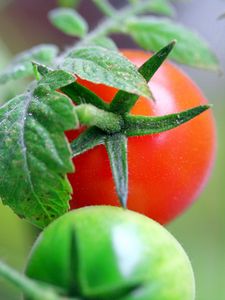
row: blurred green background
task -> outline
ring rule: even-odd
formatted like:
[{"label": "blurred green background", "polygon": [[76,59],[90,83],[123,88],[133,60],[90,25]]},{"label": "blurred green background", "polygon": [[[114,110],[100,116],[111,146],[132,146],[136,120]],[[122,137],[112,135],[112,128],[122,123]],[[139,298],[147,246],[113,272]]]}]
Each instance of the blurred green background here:
[{"label": "blurred green background", "polygon": [[[225,133],[225,75],[182,67],[194,80],[201,88],[210,102],[214,104],[214,110],[218,132],[218,153],[212,175],[205,190],[197,202],[182,216],[167,227],[181,243],[187,252],[192,262],[196,278],[197,292],[196,300],[220,300],[225,299],[225,177]],[[72,43],[72,40],[51,27],[46,18],[47,11],[56,6],[56,0],[41,0],[37,1],[23,0],[0,0],[0,68],[3,68],[14,54],[39,43],[56,43],[62,47]],[[225,70],[225,19],[218,21],[218,16],[225,12],[225,0],[199,0],[197,1],[179,1],[175,4],[177,11],[177,18],[180,22],[197,31],[208,40],[220,60],[222,70]],[[19,270],[23,270],[31,246],[38,233],[32,226],[21,220],[8,208],[0,205],[0,258]],[[92,26],[96,25],[101,15],[92,5],[90,0],[83,0],[80,10],[81,14],[87,19]],[[0,300],[20,300],[20,293],[12,286],[0,280]],[[0,87],[0,101],[10,98],[17,90],[23,90],[24,82],[14,82],[5,87]],[[116,36],[116,41],[120,47],[136,47],[129,39],[121,36]],[[126,1],[111,1],[118,7],[123,5]]]}]

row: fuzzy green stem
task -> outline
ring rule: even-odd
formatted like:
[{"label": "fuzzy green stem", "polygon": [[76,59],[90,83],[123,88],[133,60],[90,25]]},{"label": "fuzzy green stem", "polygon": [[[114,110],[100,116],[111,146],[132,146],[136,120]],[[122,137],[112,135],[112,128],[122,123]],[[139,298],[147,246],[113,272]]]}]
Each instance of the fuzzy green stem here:
[{"label": "fuzzy green stem", "polygon": [[106,0],[92,0],[99,9],[103,14],[109,17],[111,17],[115,16],[116,12],[116,11],[110,3]]},{"label": "fuzzy green stem", "polygon": [[123,122],[121,116],[117,115],[113,113],[102,110],[90,104],[81,104],[75,108],[79,121],[82,125],[85,125],[89,127],[91,126],[95,126],[108,133],[113,133],[120,132],[122,125]]},{"label": "fuzzy green stem", "polygon": [[60,300],[61,298],[55,292],[52,288],[48,287],[42,287],[41,285],[22,274],[16,271],[2,262],[0,262],[0,277],[2,277],[13,284],[21,290],[23,291],[23,293],[33,300]]}]

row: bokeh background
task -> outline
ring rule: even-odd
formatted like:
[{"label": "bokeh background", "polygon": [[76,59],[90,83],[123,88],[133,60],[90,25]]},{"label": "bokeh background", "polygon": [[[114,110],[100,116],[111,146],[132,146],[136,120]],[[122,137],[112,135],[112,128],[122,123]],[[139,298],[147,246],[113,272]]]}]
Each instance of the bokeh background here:
[{"label": "bokeh background", "polygon": [[[218,132],[218,146],[217,157],[212,175],[205,190],[199,199],[186,213],[167,227],[181,243],[186,250],[192,262],[196,278],[197,292],[197,300],[220,300],[225,299],[225,78],[223,74],[213,73],[181,66],[201,88],[208,99],[213,103]],[[46,17],[48,11],[56,6],[56,0],[0,0],[0,68],[3,68],[14,54],[40,43],[57,43],[62,49],[74,41],[60,33],[50,25]],[[208,41],[220,60],[221,69],[225,71],[225,19],[217,19],[225,10],[225,0],[194,0],[192,1],[176,1],[174,5],[177,11],[176,19],[181,23],[197,31]],[[0,258],[19,270],[23,270],[31,246],[37,235],[38,231],[24,221],[19,219],[9,208],[3,207],[0,202]],[[86,18],[91,26],[95,26],[99,21],[101,14],[92,4],[91,0],[83,0],[79,10],[82,15]],[[0,300],[18,300],[22,295],[12,286],[0,280]],[[5,87],[0,87],[0,102],[12,96],[16,92],[24,89],[24,81],[11,83]],[[116,36],[115,40],[120,47],[136,47],[128,37]],[[126,0],[111,0],[112,4],[118,7],[125,5]]]}]

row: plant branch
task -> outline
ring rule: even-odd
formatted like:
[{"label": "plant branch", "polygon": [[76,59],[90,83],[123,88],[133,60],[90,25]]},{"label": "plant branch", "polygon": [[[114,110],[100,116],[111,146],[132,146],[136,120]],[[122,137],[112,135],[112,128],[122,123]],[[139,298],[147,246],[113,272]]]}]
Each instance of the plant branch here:
[{"label": "plant branch", "polygon": [[21,290],[23,291],[23,293],[33,300],[59,300],[61,299],[52,288],[44,286],[43,287],[39,284],[33,280],[27,277],[8,266],[2,262],[0,262],[0,277],[2,277],[13,284]]}]

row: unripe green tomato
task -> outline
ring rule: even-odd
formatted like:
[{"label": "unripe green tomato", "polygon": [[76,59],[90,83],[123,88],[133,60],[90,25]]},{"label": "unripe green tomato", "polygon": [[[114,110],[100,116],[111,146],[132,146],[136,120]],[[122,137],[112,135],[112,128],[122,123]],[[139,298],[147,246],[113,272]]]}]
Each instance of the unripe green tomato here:
[{"label": "unripe green tomato", "polygon": [[96,206],[78,209],[67,214],[52,223],[48,228],[43,231],[34,246],[29,259],[26,272],[29,277],[51,284],[61,289],[62,296],[79,299],[154,300],[193,300],[195,293],[194,277],[190,262],[183,249],[173,236],[164,228],[154,221],[142,215],[121,208],[105,206]]}]

